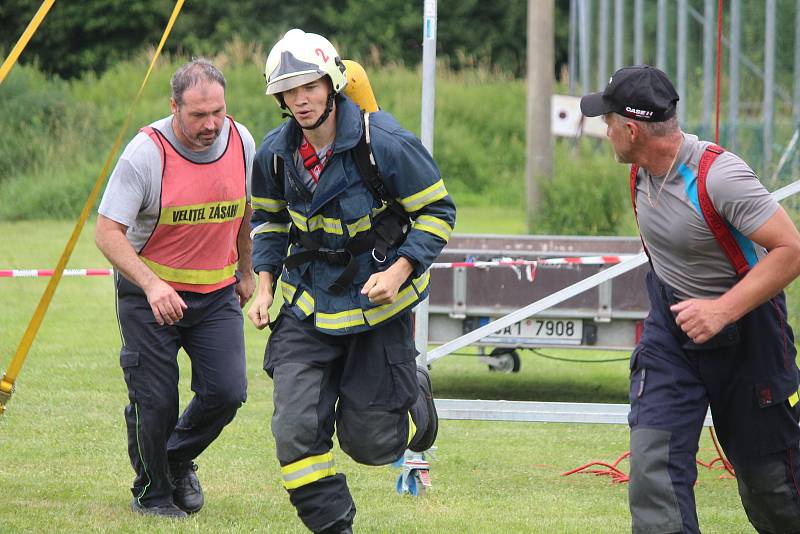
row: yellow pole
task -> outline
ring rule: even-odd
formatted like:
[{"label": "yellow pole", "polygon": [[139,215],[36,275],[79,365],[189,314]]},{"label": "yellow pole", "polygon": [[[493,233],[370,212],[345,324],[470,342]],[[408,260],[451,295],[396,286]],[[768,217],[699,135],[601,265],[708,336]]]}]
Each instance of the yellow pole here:
[{"label": "yellow pole", "polygon": [[[0,85],[14,65],[31,38],[38,28],[52,6],[55,0],[44,0],[42,4],[28,25],[9,55],[0,67]],[[0,384],[0,390],[2,390],[2,384]]]},{"label": "yellow pole", "polygon": [[70,257],[91,210],[95,202],[116,154],[120,147],[124,133],[127,128],[135,108],[141,97],[152,71],[183,4],[185,0],[177,0],[176,4],[144,78],[127,114],[123,124],[118,133],[112,148],[86,202],[70,237],[64,249],[52,276],[28,325],[10,365],[0,382],[0,415],[3,414],[14,390],[14,384],[40,326],[62,276],[65,267]]}]

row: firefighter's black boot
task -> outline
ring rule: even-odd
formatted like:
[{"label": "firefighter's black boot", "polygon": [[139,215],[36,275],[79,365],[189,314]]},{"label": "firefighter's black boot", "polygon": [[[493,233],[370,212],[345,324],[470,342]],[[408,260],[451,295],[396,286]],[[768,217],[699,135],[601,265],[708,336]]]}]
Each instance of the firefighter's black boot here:
[{"label": "firefighter's black boot", "polygon": [[409,445],[409,449],[415,452],[424,452],[432,447],[437,436],[438,430],[438,417],[432,393],[432,383],[428,371],[423,367],[417,367],[417,377],[420,389],[418,402],[423,406],[427,416],[427,425],[424,430],[418,426],[416,434]]}]

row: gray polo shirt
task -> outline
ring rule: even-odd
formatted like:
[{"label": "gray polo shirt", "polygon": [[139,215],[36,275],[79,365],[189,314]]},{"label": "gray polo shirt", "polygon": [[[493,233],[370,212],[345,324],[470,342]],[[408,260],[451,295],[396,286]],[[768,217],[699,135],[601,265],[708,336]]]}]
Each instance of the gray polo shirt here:
[{"label": "gray polo shirt", "polygon": [[[127,236],[133,247],[137,252],[142,248],[153,231],[157,222],[160,210],[162,162],[161,150],[147,134],[139,131],[123,151],[109,180],[98,210],[100,214],[128,227]],[[221,157],[227,146],[230,133],[230,121],[225,120],[219,136],[207,150],[200,152],[190,150],[180,143],[171,127],[172,114],[149,125],[161,132],[180,154],[195,163],[209,163]],[[243,141],[246,169],[246,189],[247,201],[250,201],[251,172],[255,151],[255,142],[248,129],[236,121],[236,127]]]},{"label": "gray polo shirt", "polygon": [[[654,269],[659,278],[676,290],[678,298],[715,298],[726,292],[738,281],[735,271],[708,227],[699,207],[696,177],[700,158],[709,142],[701,141],[694,135],[684,134],[684,140],[673,168],[666,177],[653,177],[644,169],[639,169],[636,200],[640,230],[651,257]],[[778,204],[760,182],[752,169],[737,155],[727,151],[717,158],[707,174],[707,188],[709,196],[718,213],[724,218],[752,267],[767,252],[746,237],[762,226],[778,209]],[[647,194],[649,185],[650,201]]]}]

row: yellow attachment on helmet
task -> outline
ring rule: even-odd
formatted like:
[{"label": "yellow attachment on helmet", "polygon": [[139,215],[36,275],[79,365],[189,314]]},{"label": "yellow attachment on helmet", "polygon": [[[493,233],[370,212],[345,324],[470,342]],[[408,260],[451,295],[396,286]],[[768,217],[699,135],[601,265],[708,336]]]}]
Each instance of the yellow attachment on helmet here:
[{"label": "yellow attachment on helmet", "polygon": [[358,105],[363,110],[369,112],[374,112],[379,110],[378,105],[365,70],[358,62],[351,60],[341,60],[346,68],[347,83],[344,90],[344,94]]}]

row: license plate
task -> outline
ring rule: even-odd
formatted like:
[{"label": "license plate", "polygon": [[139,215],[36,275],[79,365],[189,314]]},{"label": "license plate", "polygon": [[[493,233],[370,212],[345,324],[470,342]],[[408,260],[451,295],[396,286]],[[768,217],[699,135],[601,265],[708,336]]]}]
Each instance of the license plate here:
[{"label": "license plate", "polygon": [[515,323],[484,338],[484,342],[520,343],[520,345],[531,344],[538,342],[545,342],[549,344],[580,344],[583,336],[583,321],[579,319],[530,318]]}]

